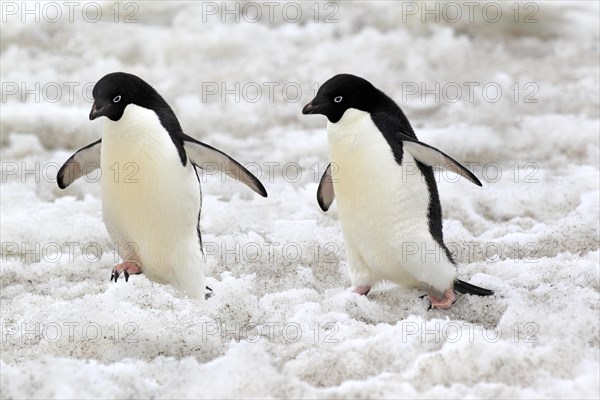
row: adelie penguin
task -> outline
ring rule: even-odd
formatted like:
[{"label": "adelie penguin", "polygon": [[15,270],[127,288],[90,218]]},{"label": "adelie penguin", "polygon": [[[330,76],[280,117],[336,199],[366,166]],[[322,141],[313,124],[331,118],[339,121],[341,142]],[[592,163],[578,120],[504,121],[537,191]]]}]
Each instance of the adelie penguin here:
[{"label": "adelie penguin", "polygon": [[200,229],[201,195],[198,168],[210,166],[245,184],[260,195],[266,197],[267,193],[261,182],[240,164],[226,154],[185,134],[173,110],[154,88],[137,76],[120,72],[105,75],[93,88],[94,101],[89,117],[90,121],[105,116],[101,139],[82,148],[69,158],[59,171],[57,177],[58,186],[63,189],[84,174],[92,173],[96,168],[101,167],[101,191],[103,219],[111,239],[118,245],[118,253],[123,261],[114,267],[110,278],[116,282],[122,272],[127,281],[131,274],[144,274],[150,280],[161,283],[168,283],[194,297],[201,297],[205,289],[204,279],[205,275]]},{"label": "adelie penguin", "polygon": [[315,98],[303,108],[303,114],[324,114],[328,120],[327,126],[330,160],[318,187],[317,200],[322,210],[327,211],[335,197],[345,243],[350,276],[355,292],[365,296],[378,281],[386,280],[405,286],[425,289],[433,308],[450,308],[456,298],[454,291],[485,296],[493,294],[491,290],[478,287],[458,279],[456,265],[443,240],[441,207],[432,166],[437,164],[446,167],[479,186],[480,182],[471,172],[443,152],[418,140],[407,118],[396,103],[366,80],[350,74],[339,74],[330,79],[321,86]]}]

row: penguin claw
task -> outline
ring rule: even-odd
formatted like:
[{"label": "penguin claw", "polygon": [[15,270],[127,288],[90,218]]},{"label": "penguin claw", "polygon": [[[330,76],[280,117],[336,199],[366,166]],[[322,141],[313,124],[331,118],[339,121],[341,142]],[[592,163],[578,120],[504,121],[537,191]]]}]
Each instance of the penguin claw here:
[{"label": "penguin claw", "polygon": [[362,296],[367,296],[371,289],[371,286],[369,285],[358,285],[360,286],[355,286],[355,289],[352,291],[355,293]]},{"label": "penguin claw", "polygon": [[210,298],[210,297],[214,296],[213,290],[209,287],[207,286],[205,287],[209,292],[210,293],[206,293],[205,296],[205,300]]},{"label": "penguin claw", "polygon": [[448,288],[444,293],[444,298],[438,298],[431,294],[427,295],[430,302],[430,306],[428,310],[433,308],[448,309],[456,302],[456,297],[454,292],[452,288]]},{"label": "penguin claw", "polygon": [[129,277],[134,274],[139,274],[143,273],[141,266],[137,263],[133,262],[124,262],[116,265],[113,269],[111,275],[111,281],[117,282],[121,272],[123,274],[126,282],[128,282]]}]

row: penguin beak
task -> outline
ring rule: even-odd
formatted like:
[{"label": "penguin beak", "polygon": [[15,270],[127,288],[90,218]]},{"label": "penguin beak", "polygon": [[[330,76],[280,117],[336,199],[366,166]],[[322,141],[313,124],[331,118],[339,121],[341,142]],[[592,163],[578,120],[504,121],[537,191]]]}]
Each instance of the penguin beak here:
[{"label": "penguin beak", "polygon": [[103,115],[102,113],[104,109],[104,107],[98,107],[96,102],[94,102],[91,111],[89,115],[89,119],[92,120],[93,120]]},{"label": "penguin beak", "polygon": [[320,107],[318,106],[313,105],[313,104],[312,100],[311,102],[304,106],[302,112],[304,115],[316,113],[314,112]]}]

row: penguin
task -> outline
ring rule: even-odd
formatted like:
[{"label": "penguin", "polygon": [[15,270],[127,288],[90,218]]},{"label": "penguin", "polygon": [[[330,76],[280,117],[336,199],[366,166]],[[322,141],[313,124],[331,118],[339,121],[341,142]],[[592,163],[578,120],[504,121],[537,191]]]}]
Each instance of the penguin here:
[{"label": "penguin", "polygon": [[315,97],[302,110],[303,114],[321,114],[327,117],[327,130],[330,160],[318,185],[317,201],[323,211],[327,211],[335,198],[346,249],[349,273],[356,294],[366,295],[376,283],[384,280],[408,287],[426,289],[431,308],[450,308],[456,299],[454,291],[484,296],[492,295],[493,291],[478,287],[458,279],[456,264],[443,240],[441,206],[432,166],[444,166],[477,185],[482,186],[478,178],[462,165],[441,151],[418,140],[408,120],[398,105],[389,97],[363,78],[349,74],[339,74],[326,81],[319,89]]},{"label": "penguin", "polygon": [[160,94],[149,84],[137,76],[122,72],[106,74],[95,85],[92,92],[94,100],[89,117],[90,121],[105,116],[101,139],[81,148],[66,161],[57,173],[57,184],[63,190],[79,178],[100,168],[101,197],[103,221],[122,261],[113,268],[110,280],[116,282],[122,272],[127,282],[130,275],[143,273],[151,281],[171,285],[195,298],[201,297],[205,289],[204,279],[205,275],[200,222],[202,199],[198,169],[216,169],[241,182],[263,197],[267,197],[267,192],[261,182],[239,163],[223,152],[185,134],[174,112]]}]

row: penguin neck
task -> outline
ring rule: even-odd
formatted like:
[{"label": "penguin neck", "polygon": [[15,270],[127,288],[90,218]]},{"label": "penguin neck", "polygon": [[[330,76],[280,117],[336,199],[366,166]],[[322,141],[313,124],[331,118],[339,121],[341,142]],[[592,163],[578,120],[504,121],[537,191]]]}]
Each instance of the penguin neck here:
[{"label": "penguin neck", "polygon": [[[342,184],[334,184],[338,201],[337,190],[343,190],[341,186],[348,186],[348,191],[353,192],[357,187],[351,183],[360,177],[368,180],[370,175],[378,172],[377,166],[381,160],[382,154],[389,150],[389,146],[373,122],[369,113],[355,109],[348,109],[337,123],[328,123],[329,159],[339,168],[337,176],[346,183]],[[386,165],[381,170],[386,170],[390,166]]]},{"label": "penguin neck", "polygon": [[370,113],[349,107],[345,112],[340,120],[335,123],[328,121],[327,128],[328,136],[330,147],[346,144],[356,144],[368,134],[370,129],[366,129],[372,124]]},{"label": "penguin neck", "polygon": [[[174,114],[170,113],[157,114],[154,110],[139,106],[135,104],[129,104],[125,109],[123,115],[118,121],[106,120],[103,131],[103,143],[110,143],[114,145],[125,146],[134,148],[140,151],[148,151],[153,153],[157,151],[164,151],[159,149],[174,146],[181,162],[185,167],[187,160],[182,139],[178,136],[176,132],[181,132],[180,126]],[[166,137],[170,140],[165,141]]]},{"label": "penguin neck", "polygon": [[166,162],[166,160],[177,159],[178,153],[168,133],[161,123],[155,111],[132,104],[128,104],[122,117],[117,121],[105,120],[102,138],[102,160],[114,162],[134,161],[140,164]]},{"label": "penguin neck", "polygon": [[117,121],[113,121],[109,119],[105,121],[103,133],[103,140],[117,141],[140,140],[145,140],[152,139],[151,134],[160,130],[164,130],[157,115],[152,110],[141,107],[134,104],[128,104],[121,118]]},{"label": "penguin neck", "polygon": [[327,136],[329,143],[330,154],[335,149],[342,149],[348,147],[348,151],[356,151],[361,149],[356,146],[368,146],[370,133],[373,122],[369,113],[352,108],[349,108],[338,122],[327,122]]}]

